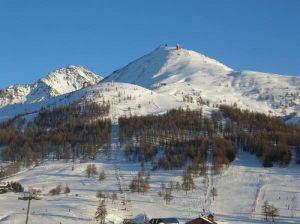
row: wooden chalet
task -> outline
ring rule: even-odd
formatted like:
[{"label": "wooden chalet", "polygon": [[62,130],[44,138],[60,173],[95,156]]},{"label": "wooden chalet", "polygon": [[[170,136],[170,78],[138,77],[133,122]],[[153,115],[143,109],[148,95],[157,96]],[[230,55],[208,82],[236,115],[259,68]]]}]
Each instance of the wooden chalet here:
[{"label": "wooden chalet", "polygon": [[6,183],[0,182],[0,194],[2,194],[8,192],[10,189],[11,191],[11,184],[10,183]]},{"label": "wooden chalet", "polygon": [[177,218],[154,218],[150,220],[149,223],[152,224],[179,224],[179,222]]},{"label": "wooden chalet", "polygon": [[202,216],[202,217],[197,218],[190,221],[185,224],[217,224],[214,220],[214,216],[211,214],[209,214],[207,218]]},{"label": "wooden chalet", "polygon": [[83,88],[86,88],[92,85],[91,82],[87,81],[86,80],[83,84]]},{"label": "wooden chalet", "polygon": [[1,182],[0,185],[0,189],[10,189],[11,187],[10,183],[6,182],[8,183],[5,183]]}]

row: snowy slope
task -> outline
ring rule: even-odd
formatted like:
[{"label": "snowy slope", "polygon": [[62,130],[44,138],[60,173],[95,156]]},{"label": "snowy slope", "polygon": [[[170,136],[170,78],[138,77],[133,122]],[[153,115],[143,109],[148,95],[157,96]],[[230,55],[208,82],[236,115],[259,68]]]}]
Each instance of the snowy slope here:
[{"label": "snowy slope", "polygon": [[96,75],[90,71],[81,66],[70,66],[68,67],[59,69],[55,71],[50,73],[45,77],[30,85],[13,85],[6,88],[0,90],[0,108],[9,105],[21,103],[28,103],[26,104],[34,103],[49,99],[49,98],[60,95],[75,91],[81,89],[85,83],[95,84],[100,81],[102,77]]},{"label": "snowy slope", "polygon": [[159,114],[164,113],[169,110],[175,108],[183,107],[184,108],[189,107],[196,110],[196,106],[190,104],[177,99],[176,97],[160,93],[135,85],[127,83],[109,82],[102,82],[89,88],[84,98],[85,100],[99,103],[106,102],[110,102],[110,116],[115,123],[119,116],[141,115],[154,114]]},{"label": "snowy slope", "polygon": [[203,100],[209,100],[211,104],[235,104],[242,108],[265,113],[271,113],[276,115],[285,116],[294,113],[299,116],[300,112],[300,78],[264,73],[248,71],[236,71],[215,60],[193,51],[184,49],[177,50],[173,47],[167,47],[161,46],[150,53],[132,62],[126,66],[114,72],[108,77],[103,80],[103,82],[112,80],[121,82],[132,83],[151,89],[156,92],[175,96],[179,100],[186,96],[193,97],[195,102],[200,95]]},{"label": "snowy slope", "polygon": [[[300,223],[300,196],[299,191],[300,181],[299,177],[300,173],[299,168],[294,165],[284,168],[262,168],[255,156],[242,152],[229,168],[222,173],[211,178],[208,184],[203,183],[203,177],[195,177],[194,180],[197,187],[194,191],[186,193],[181,191],[172,190],[174,198],[169,206],[157,195],[162,182],[168,186],[168,181],[181,182],[182,170],[162,171],[164,170],[150,171],[150,163],[145,166],[150,172],[150,190],[145,195],[127,192],[126,196],[118,191],[117,176],[119,176],[122,189],[126,190],[130,182],[140,169],[140,163],[129,163],[125,160],[122,149],[114,151],[110,159],[106,159],[104,155],[100,155],[98,159],[94,162],[99,172],[104,170],[107,178],[99,184],[98,177],[86,178],[85,169],[89,163],[71,162],[67,163],[49,161],[3,181],[19,181],[26,189],[30,187],[42,190],[43,199],[39,201],[33,200],[31,205],[30,222],[34,224],[41,223],[96,223],[93,219],[98,203],[96,192],[100,190],[106,194],[117,193],[118,198],[114,204],[110,199],[106,200],[108,214],[107,221],[113,221],[120,224],[123,218],[133,218],[145,213],[150,217],[177,217],[183,223],[193,218],[198,217],[203,208],[208,212],[214,213],[218,223],[237,224],[261,224],[265,223],[261,214],[261,205],[265,199],[280,209],[276,224]],[[26,201],[18,201],[19,194],[8,193],[0,195],[0,223],[24,223],[27,203]],[[69,195],[48,196],[48,191],[59,184],[63,186],[68,185],[72,191]],[[214,186],[217,190],[217,195],[214,200],[205,194]],[[125,211],[122,202],[125,196],[129,202],[129,211]],[[74,170],[71,169],[74,164]]]},{"label": "snowy slope", "polygon": [[[39,101],[32,103],[22,103],[10,105],[0,108],[0,121],[12,117],[21,113],[32,113],[44,108],[62,105],[66,105],[75,102],[81,103],[86,101],[101,104],[105,102],[110,104],[110,113],[109,117],[115,122],[117,122],[119,116],[141,115],[154,114],[161,114],[173,108],[180,108],[178,107],[195,109],[200,108],[195,104],[186,102],[182,102],[182,99],[177,99],[176,97],[160,93],[135,85],[127,83],[118,83],[102,82],[86,88],[79,89],[80,90],[50,98],[46,100]],[[206,106],[203,107],[204,112],[208,112],[209,108]]]},{"label": "snowy slope", "polygon": [[249,71],[242,71],[229,74],[234,78],[232,82],[232,86],[236,93],[240,94],[240,98],[247,98],[251,100],[259,103],[264,102],[278,114],[287,115],[293,112],[300,114],[300,77],[281,76],[283,75],[265,73]]},{"label": "snowy slope", "polygon": [[114,81],[131,83],[152,89],[164,84],[168,85],[176,83],[193,83],[206,82],[208,85],[214,77],[223,76],[232,71],[230,68],[213,59],[207,57],[199,53],[183,49],[177,50],[173,47],[168,47],[160,46],[152,52],[129,64],[123,68],[114,72],[103,81]]}]

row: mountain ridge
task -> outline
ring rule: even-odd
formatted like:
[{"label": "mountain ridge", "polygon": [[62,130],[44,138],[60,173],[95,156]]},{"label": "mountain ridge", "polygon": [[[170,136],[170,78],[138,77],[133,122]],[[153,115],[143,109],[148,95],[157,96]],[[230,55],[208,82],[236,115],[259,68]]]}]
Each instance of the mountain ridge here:
[{"label": "mountain ridge", "polygon": [[[104,78],[94,78],[95,74],[80,66],[70,66],[66,68],[58,69],[39,80],[39,85],[32,89],[25,85],[20,85],[15,91],[10,90],[15,97],[11,102],[2,102],[0,93],[0,119],[24,111],[29,112],[47,106],[73,102],[72,100],[81,101],[85,99],[100,103],[106,101],[111,104],[111,118],[116,121],[119,116],[126,115],[142,115],[154,113],[161,113],[170,109],[179,107],[193,109],[203,108],[207,112],[214,110],[221,104],[234,105],[240,108],[277,116],[297,118],[296,122],[300,121],[300,77],[286,76],[275,74],[243,70],[239,71],[229,67],[216,60],[194,51],[180,48],[160,46],[149,53],[133,61]],[[93,80],[88,84],[92,87],[82,90],[84,82],[89,79]],[[77,76],[68,76],[75,72]],[[75,77],[84,77],[78,81]]]},{"label": "mountain ridge", "polygon": [[167,47],[162,46],[119,69],[103,80],[102,82],[114,81],[118,81],[135,84],[148,88],[160,93],[177,96],[178,100],[183,97],[187,97],[200,96],[213,104],[217,105],[222,103],[236,105],[244,109],[249,109],[259,112],[282,116],[300,112],[300,100],[299,96],[300,88],[300,78],[295,76],[285,76],[277,74],[244,70],[236,70],[229,67],[216,60],[199,53],[181,48]]},{"label": "mountain ridge", "polygon": [[0,108],[11,104],[26,103],[32,103],[37,102],[51,98],[51,97],[60,95],[75,91],[81,89],[85,83],[94,84],[98,82],[104,78],[95,74],[88,70],[82,66],[78,66],[70,65],[70,66],[62,68],[57,69],[52,72],[48,73],[45,77],[39,79],[35,82],[31,84],[21,84],[11,85],[7,87],[0,90]]}]

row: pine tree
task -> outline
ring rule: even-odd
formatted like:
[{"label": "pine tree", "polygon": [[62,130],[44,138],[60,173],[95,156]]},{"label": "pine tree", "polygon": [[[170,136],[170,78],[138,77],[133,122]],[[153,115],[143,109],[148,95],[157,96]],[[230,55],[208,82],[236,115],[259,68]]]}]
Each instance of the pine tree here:
[{"label": "pine tree", "polygon": [[66,194],[70,193],[71,190],[70,189],[68,185],[66,185],[64,189],[64,193]]},{"label": "pine tree", "polygon": [[193,179],[193,178],[190,171],[185,170],[183,173],[182,180],[182,190],[186,191],[186,195],[188,191],[195,189],[195,185]]},{"label": "pine tree", "polygon": [[103,199],[102,202],[101,200],[98,206],[95,214],[95,218],[98,223],[103,224],[105,223],[105,220],[107,213],[105,202]]},{"label": "pine tree", "polygon": [[130,190],[133,192],[143,193],[143,194],[148,191],[150,187],[149,182],[150,177],[149,173],[147,173],[143,170],[141,171],[139,171],[136,177],[133,178],[129,186]]},{"label": "pine tree", "polygon": [[88,164],[86,171],[87,177],[90,178],[90,177],[98,174],[97,168],[96,168],[95,164]]},{"label": "pine tree", "polygon": [[163,197],[166,203],[166,204],[170,204],[170,203],[173,199],[173,197],[171,189],[166,189],[166,190]]},{"label": "pine tree", "polygon": [[105,180],[106,176],[105,172],[104,171],[104,170],[100,172],[99,177],[99,181],[101,182]]},{"label": "pine tree", "polygon": [[118,194],[114,192],[111,197],[112,203],[113,203],[118,199],[117,195]]},{"label": "pine tree", "polygon": [[272,219],[273,223],[275,219],[275,218],[279,216],[279,209],[274,206],[275,205],[270,205],[269,210],[269,215]]},{"label": "pine tree", "polygon": [[217,190],[214,186],[211,190],[211,194],[213,198],[213,202],[214,200],[214,199],[217,195]]},{"label": "pine tree", "polygon": [[267,200],[265,200],[263,205],[262,206],[262,213],[264,214],[265,218],[264,218],[267,222],[269,213],[270,206]]},{"label": "pine tree", "polygon": [[181,186],[179,182],[176,182],[176,190],[177,192],[181,190]]}]

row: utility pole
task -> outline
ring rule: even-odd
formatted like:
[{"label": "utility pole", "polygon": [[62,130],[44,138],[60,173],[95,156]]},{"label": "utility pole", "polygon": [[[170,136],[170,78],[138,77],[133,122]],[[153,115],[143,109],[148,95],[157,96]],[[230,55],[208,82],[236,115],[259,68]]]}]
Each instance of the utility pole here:
[{"label": "utility pole", "polygon": [[32,199],[32,197],[29,197],[28,200],[27,214],[26,217],[26,223],[24,224],[28,224],[28,221],[30,209],[30,202]]}]

